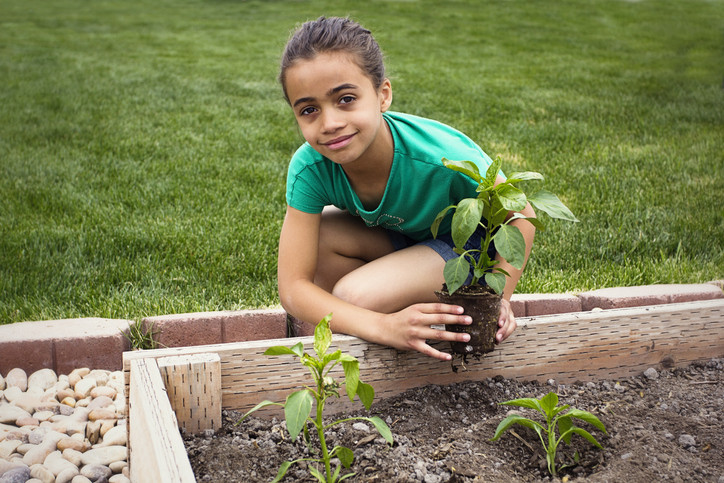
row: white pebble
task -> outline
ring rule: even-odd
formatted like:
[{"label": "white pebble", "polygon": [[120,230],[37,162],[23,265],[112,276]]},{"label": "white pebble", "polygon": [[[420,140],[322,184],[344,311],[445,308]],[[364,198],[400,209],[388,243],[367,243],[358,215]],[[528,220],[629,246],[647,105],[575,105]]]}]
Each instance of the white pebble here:
[{"label": "white pebble", "polygon": [[28,380],[26,372],[20,368],[14,368],[9,371],[5,378],[6,388],[15,387],[19,387],[22,393],[27,390],[27,384]]},{"label": "white pebble", "polygon": [[58,381],[56,373],[51,369],[41,369],[31,374],[28,378],[27,383],[29,389],[35,387],[39,388],[44,391],[54,386]]}]

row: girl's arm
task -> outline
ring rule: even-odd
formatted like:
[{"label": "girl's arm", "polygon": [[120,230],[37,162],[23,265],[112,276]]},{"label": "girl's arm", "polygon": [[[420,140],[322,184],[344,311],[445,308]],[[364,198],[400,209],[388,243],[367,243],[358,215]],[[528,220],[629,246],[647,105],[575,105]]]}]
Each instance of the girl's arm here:
[{"label": "girl's arm", "polygon": [[321,215],[304,213],[289,206],[283,225],[279,245],[278,278],[280,301],[287,312],[306,322],[318,321],[331,312],[333,316],[332,329],[336,332],[352,335],[369,341],[394,347],[403,350],[416,350],[441,360],[450,360],[450,355],[434,349],[425,342],[429,339],[467,341],[468,335],[433,329],[430,325],[443,324],[470,324],[469,317],[462,315],[462,308],[438,303],[416,304],[394,313],[386,314],[366,309],[344,301],[316,285],[314,281],[318,258]]}]

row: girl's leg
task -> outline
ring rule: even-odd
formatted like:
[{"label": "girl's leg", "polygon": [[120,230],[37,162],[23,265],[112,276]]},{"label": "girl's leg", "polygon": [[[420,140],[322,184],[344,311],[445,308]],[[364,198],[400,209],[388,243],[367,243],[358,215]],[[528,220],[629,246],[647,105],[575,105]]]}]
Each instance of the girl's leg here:
[{"label": "girl's leg", "polygon": [[385,229],[367,227],[361,219],[335,208],[324,210],[320,231],[320,251],[315,283],[341,298],[358,306],[385,313],[396,312],[416,303],[436,301],[434,290],[440,289],[443,283],[444,260],[430,247],[418,245],[396,251]]},{"label": "girl's leg", "polygon": [[352,216],[348,212],[329,206],[324,209],[320,226],[318,263],[314,282],[319,286],[330,292],[341,278],[369,262],[393,252],[394,248],[388,234],[384,229],[367,227],[359,217]]}]

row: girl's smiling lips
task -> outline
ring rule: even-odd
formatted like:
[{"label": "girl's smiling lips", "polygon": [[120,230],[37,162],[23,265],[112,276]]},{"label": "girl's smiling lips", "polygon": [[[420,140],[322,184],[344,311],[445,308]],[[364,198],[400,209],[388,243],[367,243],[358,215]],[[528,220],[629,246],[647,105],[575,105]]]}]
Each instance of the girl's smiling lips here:
[{"label": "girl's smiling lips", "polygon": [[332,150],[340,149],[348,145],[351,141],[355,134],[350,135],[342,136],[329,141],[321,144]]}]

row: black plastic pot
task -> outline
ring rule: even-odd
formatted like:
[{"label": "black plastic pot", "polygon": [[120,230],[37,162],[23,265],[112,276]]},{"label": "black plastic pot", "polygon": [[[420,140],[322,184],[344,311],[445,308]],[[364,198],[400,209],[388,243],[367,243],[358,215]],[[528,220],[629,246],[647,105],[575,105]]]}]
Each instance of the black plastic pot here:
[{"label": "black plastic pot", "polygon": [[461,355],[465,358],[472,356],[480,356],[493,350],[495,346],[495,335],[498,329],[498,321],[502,296],[486,287],[478,286],[467,286],[463,287],[450,296],[444,285],[442,290],[435,292],[440,302],[447,304],[463,306],[465,314],[470,316],[473,320],[472,324],[468,326],[462,325],[446,325],[446,330],[453,332],[462,332],[470,334],[471,338],[469,342],[451,342],[451,348],[453,353]]}]

